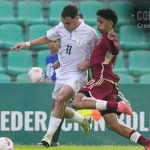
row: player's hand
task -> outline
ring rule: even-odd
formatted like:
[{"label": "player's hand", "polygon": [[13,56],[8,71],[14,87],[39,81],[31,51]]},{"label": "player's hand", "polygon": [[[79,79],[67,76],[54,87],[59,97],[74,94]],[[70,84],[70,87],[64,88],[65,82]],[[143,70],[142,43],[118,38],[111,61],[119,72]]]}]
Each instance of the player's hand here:
[{"label": "player's hand", "polygon": [[113,30],[109,31],[111,32],[108,32],[108,39],[112,40],[113,41],[117,36]]},{"label": "player's hand", "polygon": [[88,69],[89,67],[89,61],[88,60],[83,62],[82,62],[77,65],[77,68],[80,70],[84,71]]},{"label": "player's hand", "polygon": [[56,62],[52,64],[52,68],[55,69],[56,69],[60,67],[60,65],[59,61],[56,61]]},{"label": "player's hand", "polygon": [[11,51],[19,51],[24,48],[27,47],[26,43],[24,42],[17,44],[11,47],[10,50]]}]

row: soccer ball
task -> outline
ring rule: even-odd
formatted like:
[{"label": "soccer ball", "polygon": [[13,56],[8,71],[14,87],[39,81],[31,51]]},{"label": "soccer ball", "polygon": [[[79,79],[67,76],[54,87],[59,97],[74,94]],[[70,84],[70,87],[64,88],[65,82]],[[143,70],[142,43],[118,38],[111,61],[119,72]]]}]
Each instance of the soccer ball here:
[{"label": "soccer ball", "polygon": [[44,75],[45,77],[44,72],[42,69],[43,68],[37,67],[33,67],[28,71],[27,75],[28,79],[31,83],[43,83],[44,81]]},{"label": "soccer ball", "polygon": [[11,139],[10,139],[6,137],[0,137],[0,150],[14,150],[14,145]]}]

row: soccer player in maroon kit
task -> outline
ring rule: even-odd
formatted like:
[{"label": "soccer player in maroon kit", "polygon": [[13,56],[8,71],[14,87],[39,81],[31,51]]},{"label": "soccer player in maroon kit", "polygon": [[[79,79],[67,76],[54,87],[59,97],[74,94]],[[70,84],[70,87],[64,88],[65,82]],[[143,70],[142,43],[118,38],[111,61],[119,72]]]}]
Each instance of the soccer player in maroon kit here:
[{"label": "soccer player in maroon kit", "polygon": [[[115,75],[113,72],[113,70],[117,56],[119,52],[119,46],[117,37],[113,30],[113,29],[116,24],[118,19],[116,14],[113,10],[109,9],[102,9],[97,11],[97,23],[98,29],[102,34],[102,36],[93,50],[90,60],[90,67],[92,74],[92,80],[87,83],[83,88],[81,88],[79,92],[73,101],[72,105],[77,109],[98,109],[101,113],[109,129],[125,137],[130,139],[132,141],[141,145],[145,147],[145,150],[150,150],[150,140],[145,138],[145,137],[138,132],[122,123],[119,122],[116,114],[119,112],[124,112],[119,110],[122,109],[122,102],[117,103],[117,101],[116,97],[118,92],[117,87],[119,80],[119,76]],[[124,113],[131,115],[132,114],[132,110],[130,109],[126,109]],[[103,101],[101,100],[105,100],[105,104]]]}]

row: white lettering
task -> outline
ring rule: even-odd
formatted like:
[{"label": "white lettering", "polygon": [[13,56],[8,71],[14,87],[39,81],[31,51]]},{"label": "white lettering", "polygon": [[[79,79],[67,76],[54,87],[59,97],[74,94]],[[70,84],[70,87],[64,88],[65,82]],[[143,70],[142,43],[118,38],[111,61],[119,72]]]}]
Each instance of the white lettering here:
[{"label": "white lettering", "polygon": [[[47,118],[47,113],[43,111],[27,111],[23,112],[19,111],[0,111],[0,131],[45,131],[47,130],[47,126],[46,122],[48,121]],[[150,121],[146,119],[150,119],[150,114],[143,111],[139,112],[133,112],[133,115],[131,116],[126,115],[122,114],[119,119],[121,122],[125,122],[126,125],[136,130],[145,132],[149,131],[149,125]],[[80,131],[81,129],[79,124],[77,123],[72,122],[69,120],[65,119],[63,124],[62,126],[62,130],[66,132],[73,131]],[[91,130],[96,132],[99,131],[105,131],[106,129],[106,127],[104,119],[102,119],[97,122],[95,120],[91,125]]]},{"label": "white lettering", "polygon": [[62,130],[65,131],[71,131],[72,127],[73,127],[72,123],[67,123],[67,119],[64,119],[63,125],[62,126]]},{"label": "white lettering", "polygon": [[143,11],[143,19],[144,21],[148,21],[149,19],[149,15],[148,11]]},{"label": "white lettering", "polygon": [[142,20],[142,12],[141,11],[137,11],[137,20],[140,21]]},{"label": "white lettering", "polygon": [[138,116],[136,112],[135,113],[134,111],[132,116],[126,115],[126,125],[131,127],[135,129],[136,131],[138,127]]},{"label": "white lettering", "polygon": [[30,117],[33,117],[33,113],[34,115],[33,111],[26,111],[25,114],[25,122],[24,126],[25,124],[24,128],[26,128],[23,130],[28,131],[34,131],[33,126],[31,128],[31,122],[33,125],[33,118]]},{"label": "white lettering", "polygon": [[143,28],[143,24],[139,23],[138,22],[137,26],[139,29]]},{"label": "white lettering", "polygon": [[41,128],[42,131],[46,131],[47,130],[46,126],[47,114],[45,112],[41,111],[36,111],[35,114],[35,131],[40,131]]},{"label": "white lettering", "polygon": [[74,123],[74,131],[79,131],[79,123]]},{"label": "white lettering", "polygon": [[105,131],[105,122],[103,118],[102,119],[97,122],[95,120],[93,125],[94,127],[94,129],[92,130],[97,131]]},{"label": "white lettering", "polygon": [[10,111],[1,111],[1,131],[10,131],[10,127],[7,126],[8,122],[9,124],[10,119],[8,118],[10,115]]},{"label": "white lettering", "polygon": [[23,127],[23,116],[21,112],[17,111],[12,111],[11,114],[11,131],[18,131],[22,129]]},{"label": "white lettering", "polygon": [[137,11],[137,20],[140,21],[150,21],[150,11],[139,11],[141,10]]},{"label": "white lettering", "polygon": [[[146,120],[145,116],[145,112],[140,112],[140,118],[139,127],[140,129],[138,130],[143,131],[149,131],[149,128],[147,127],[145,127],[145,120]],[[149,122],[148,121],[148,123],[149,123]]]}]

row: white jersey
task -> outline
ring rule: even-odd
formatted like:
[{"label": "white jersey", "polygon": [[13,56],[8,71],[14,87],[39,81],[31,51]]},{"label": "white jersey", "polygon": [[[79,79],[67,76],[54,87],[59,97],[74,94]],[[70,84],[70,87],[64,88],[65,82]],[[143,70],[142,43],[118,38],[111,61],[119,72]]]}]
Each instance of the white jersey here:
[{"label": "white jersey", "polygon": [[94,29],[88,25],[85,24],[83,20],[81,20],[81,24],[75,30],[71,32],[65,29],[63,23],[61,22],[56,26],[47,31],[47,38],[51,40],[60,37],[61,41],[61,44],[58,55],[60,64],[60,75],[57,75],[57,78],[66,76],[67,74],[71,74],[75,75],[83,74],[84,72],[78,69],[77,66],[78,64],[87,60],[89,60],[93,47],[95,46],[98,40],[98,37]]}]

